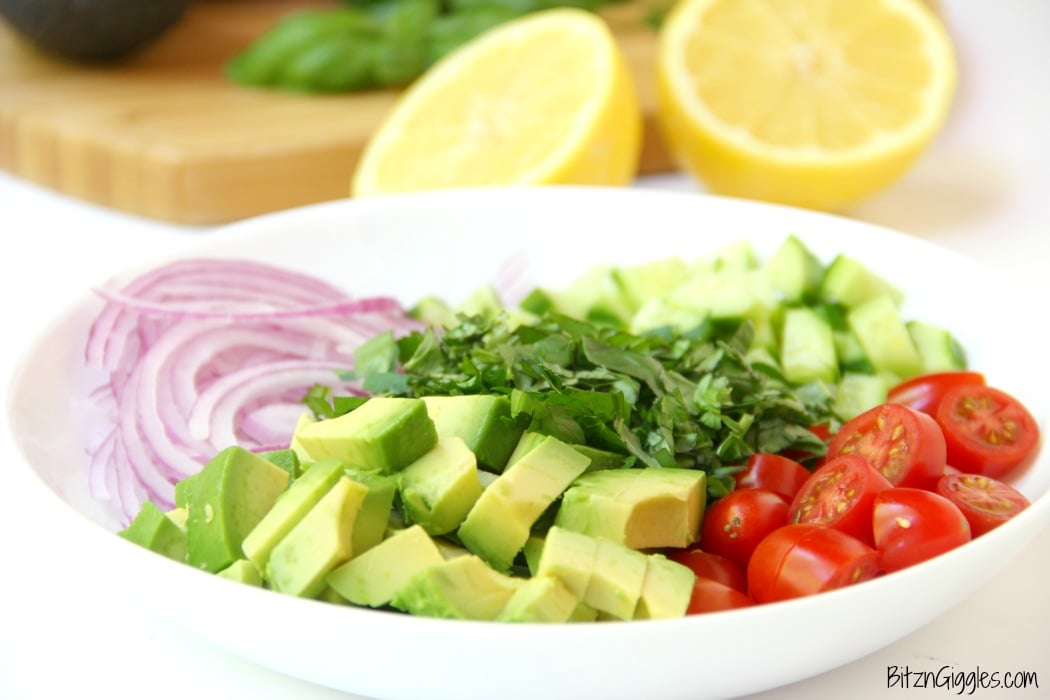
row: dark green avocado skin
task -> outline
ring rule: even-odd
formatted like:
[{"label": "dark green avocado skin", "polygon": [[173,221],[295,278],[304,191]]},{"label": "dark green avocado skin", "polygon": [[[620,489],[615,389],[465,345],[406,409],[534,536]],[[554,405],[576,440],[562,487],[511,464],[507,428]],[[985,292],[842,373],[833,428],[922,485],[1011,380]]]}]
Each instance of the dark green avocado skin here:
[{"label": "dark green avocado skin", "polygon": [[0,0],[0,14],[24,37],[43,50],[67,59],[83,62],[100,62],[116,60],[125,57],[153,41],[179,20],[192,0]]}]

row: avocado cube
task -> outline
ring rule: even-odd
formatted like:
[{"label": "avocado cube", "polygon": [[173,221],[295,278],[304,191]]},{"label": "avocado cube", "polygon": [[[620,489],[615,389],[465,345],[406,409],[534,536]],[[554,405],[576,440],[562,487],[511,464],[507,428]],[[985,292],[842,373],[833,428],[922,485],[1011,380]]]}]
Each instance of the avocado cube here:
[{"label": "avocado cube", "polygon": [[336,418],[312,422],[306,422],[297,429],[294,440],[312,459],[337,458],[355,466],[385,474],[398,472],[433,447],[437,439],[436,430],[422,399],[390,397],[377,397],[371,399],[352,411]]},{"label": "avocado cube", "polygon": [[530,536],[532,526],[553,503],[588,466],[589,459],[556,438],[549,436],[513,464],[484,490],[457,531],[459,538],[464,545],[499,571],[507,572]]},{"label": "avocado cube", "polygon": [[263,585],[262,577],[259,571],[252,562],[245,559],[239,559],[226,568],[218,572],[217,575],[223,578],[245,584],[260,587]]},{"label": "avocado cube", "polygon": [[187,508],[189,502],[192,496],[196,480],[199,476],[199,472],[186,477],[175,483],[174,490],[174,500],[176,508]]},{"label": "avocado cube", "polygon": [[598,537],[602,537],[635,549],[688,546],[697,540],[706,498],[706,475],[701,471],[688,468],[646,468],[593,471],[581,476],[564,494],[555,519],[555,524],[563,528]]},{"label": "avocado cube", "polygon": [[367,488],[344,475],[337,482],[273,549],[266,566],[265,579],[273,590],[292,595],[311,598],[320,594],[326,586],[325,577],[334,569],[351,558],[354,521],[367,492]]},{"label": "avocado cube", "polygon": [[498,473],[502,471],[523,432],[523,426],[512,420],[510,400],[505,396],[491,395],[465,395],[459,396],[423,397],[428,413],[435,425],[438,436],[455,436],[463,439],[467,446],[475,455],[479,466],[484,469]]},{"label": "avocado cube", "polygon": [[289,482],[289,474],[265,459],[240,447],[234,446],[222,451],[206,464],[195,478],[188,504],[188,516],[186,525],[187,547],[187,560],[191,565],[213,573],[220,571],[242,557],[242,542],[273,506],[278,496],[286,490]]},{"label": "avocado cube", "polygon": [[547,533],[535,576],[553,576],[559,579],[575,597],[582,600],[586,594],[590,580],[594,570],[598,549],[598,539],[556,526],[552,526]]},{"label": "avocado cube", "polygon": [[496,571],[474,554],[454,558],[425,568],[412,575],[390,602],[393,607],[415,615],[453,619],[478,620],[494,620],[507,603],[514,592],[524,581]]},{"label": "avocado cube", "polygon": [[382,541],[390,521],[397,488],[395,478],[358,469],[348,467],[344,469],[344,474],[367,489],[366,494],[354,521],[352,545],[355,556],[361,554]]},{"label": "avocado cube", "polygon": [[685,615],[692,596],[695,579],[695,575],[691,569],[671,560],[660,554],[655,553],[649,555],[641,593],[633,615],[633,619],[665,619],[678,618]]},{"label": "avocado cube", "polygon": [[455,436],[439,437],[437,444],[428,452],[401,471],[398,476],[403,507],[408,521],[420,524],[430,535],[448,534],[458,528],[482,493],[482,488],[478,477],[476,457],[461,437]]},{"label": "avocado cube", "polygon": [[588,605],[617,619],[628,620],[632,618],[642,590],[647,566],[647,559],[646,555],[621,544],[604,539],[599,539],[596,553],[594,567],[583,600]]},{"label": "avocado cube", "polygon": [[396,532],[363,554],[357,555],[328,574],[326,580],[329,586],[344,599],[354,604],[372,607],[386,606],[414,574],[425,568],[445,561],[436,544],[421,526],[415,525]]},{"label": "avocado cube", "polygon": [[182,562],[186,561],[187,537],[185,530],[172,518],[163,512],[151,501],[146,501],[128,527],[116,534],[149,550],[174,560]]},{"label": "avocado cube", "polygon": [[299,433],[307,426],[317,421],[310,412],[305,411],[299,415],[289,446],[289,449],[294,453],[301,464],[307,464],[316,461],[303,446],[298,438]]},{"label": "avocado cube", "polygon": [[283,493],[278,497],[273,506],[251,532],[247,535],[242,544],[242,551],[247,558],[260,572],[264,570],[270,554],[274,548],[342,476],[344,466],[341,461],[332,459],[315,463]]},{"label": "avocado cube", "polygon": [[283,449],[259,453],[260,456],[288,472],[292,479],[298,478],[302,472],[300,460],[296,452],[292,449]]},{"label": "avocado cube", "polygon": [[580,601],[554,576],[542,576],[525,580],[511,596],[501,612],[497,615],[496,620],[506,622],[567,622],[576,611]]}]

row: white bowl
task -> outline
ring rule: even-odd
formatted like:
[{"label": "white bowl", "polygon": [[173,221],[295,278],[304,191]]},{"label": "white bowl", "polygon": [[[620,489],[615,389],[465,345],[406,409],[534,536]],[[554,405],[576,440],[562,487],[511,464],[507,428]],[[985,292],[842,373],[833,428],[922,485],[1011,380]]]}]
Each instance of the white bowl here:
[{"label": "white bowl", "polygon": [[[15,377],[9,401],[9,426],[29,468],[54,495],[55,516],[69,519],[78,545],[96,551],[100,572],[112,571],[113,582],[170,620],[235,653],[282,672],[326,686],[378,698],[478,699],[545,698],[715,698],[762,691],[827,671],[890,644],[956,605],[996,574],[1050,523],[1050,458],[1044,452],[1014,483],[1034,502],[1030,508],[996,531],[930,562],[853,587],[805,599],[671,621],[562,625],[503,625],[418,618],[296,599],[225,581],[152,554],[113,535],[118,520],[88,493],[82,438],[83,410],[65,399],[84,377],[80,360],[87,327],[100,302],[86,293],[30,347]],[[904,314],[950,328],[967,348],[972,366],[1027,404],[1045,431],[1050,415],[1050,376],[1031,369],[1045,366],[1044,345],[1035,337],[1031,317],[1007,282],[982,283],[990,274],[974,263],[907,235],[828,215],[699,195],[623,189],[552,188],[442,192],[326,204],[272,215],[230,226],[192,248],[192,255],[234,256],[282,264],[334,281],[355,294],[391,293],[407,304],[429,293],[455,301],[492,279],[501,265],[519,253],[527,255],[532,283],[562,285],[596,262],[624,263],[673,255],[696,257],[743,238],[767,254],[789,234],[796,234],[826,261],[842,250],[860,259],[908,293]],[[57,440],[54,425],[75,426]]]}]

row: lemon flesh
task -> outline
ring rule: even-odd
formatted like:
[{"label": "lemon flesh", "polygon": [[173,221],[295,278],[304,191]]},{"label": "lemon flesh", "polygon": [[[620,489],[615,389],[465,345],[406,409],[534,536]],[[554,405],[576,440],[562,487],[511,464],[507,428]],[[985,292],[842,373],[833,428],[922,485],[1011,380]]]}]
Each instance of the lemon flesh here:
[{"label": "lemon flesh", "polygon": [[939,21],[919,0],[683,0],[661,27],[658,61],[658,116],[665,138],[684,166],[718,193],[823,209],[840,209],[888,185],[899,177],[932,140],[945,122],[957,80],[953,45]]},{"label": "lemon flesh", "polygon": [[595,14],[573,9],[556,9],[533,14],[497,27],[445,57],[405,91],[366,146],[354,174],[350,192],[356,196],[439,188],[532,184],[626,184],[636,175],[641,141],[641,113],[627,67],[608,26]]}]

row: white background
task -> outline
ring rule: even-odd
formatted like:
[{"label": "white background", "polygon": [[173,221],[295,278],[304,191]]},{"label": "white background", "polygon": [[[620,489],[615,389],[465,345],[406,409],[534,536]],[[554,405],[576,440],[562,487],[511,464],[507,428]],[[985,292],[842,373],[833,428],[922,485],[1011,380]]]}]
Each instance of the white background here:
[{"label": "white background", "polygon": [[[1016,301],[1032,306],[1032,322],[1045,327],[1048,320],[1050,245],[1050,79],[1050,3],[1045,0],[943,0],[939,7],[958,45],[961,80],[956,106],[944,133],[911,172],[894,186],[850,212],[853,217],[904,231],[960,252],[1010,276],[1045,299]],[[0,699],[22,700],[82,697],[215,700],[221,698],[327,700],[349,696],[293,680],[254,666],[206,644],[122,599],[88,553],[70,546],[65,521],[40,520],[41,492],[19,464],[5,433],[0,446]],[[209,232],[143,220],[78,202],[0,174],[0,285],[4,330],[0,348],[0,372],[5,390],[15,361],[30,337],[66,303],[126,264],[192,243]],[[758,696],[762,698],[912,697],[925,691],[886,687],[888,666],[934,672],[946,665],[958,671],[1036,671],[1041,688],[1024,691],[977,690],[975,698],[1050,696],[1050,532],[1045,532],[1008,568],[973,597],[924,628],[885,649],[825,675]],[[637,186],[702,191],[683,175],[643,179]],[[924,692],[940,697],[954,697],[954,691],[943,689]],[[705,663],[691,657],[683,650],[683,664]],[[274,640],[279,644],[305,644],[310,640]],[[654,700],[659,697],[659,679],[654,679]],[[842,635],[863,634],[863,630],[843,630]],[[799,644],[805,645],[805,630],[799,630]]]}]

